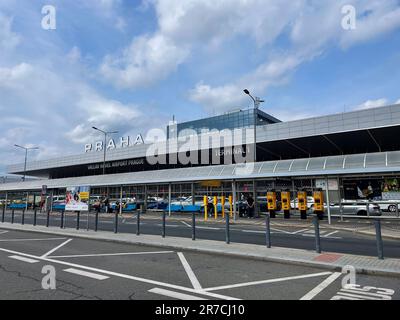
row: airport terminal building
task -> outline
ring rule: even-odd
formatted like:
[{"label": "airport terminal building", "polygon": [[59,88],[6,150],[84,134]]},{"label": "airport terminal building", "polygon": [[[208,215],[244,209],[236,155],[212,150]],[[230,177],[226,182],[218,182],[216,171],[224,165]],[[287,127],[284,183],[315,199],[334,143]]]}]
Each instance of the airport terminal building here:
[{"label": "airport terminal building", "polygon": [[[240,110],[214,117],[182,123],[169,123],[164,139],[150,143],[140,135],[136,137],[115,137],[83,146],[81,155],[66,156],[42,161],[28,162],[25,169],[23,163],[10,165],[7,170],[9,174],[27,175],[40,178],[31,181],[0,184],[0,199],[19,199],[27,195],[40,195],[44,187],[52,195],[65,194],[66,187],[79,186],[90,186],[92,196],[107,196],[114,199],[127,198],[141,199],[145,201],[150,197],[167,199],[191,196],[195,197],[232,195],[235,202],[249,192],[257,199],[264,198],[269,190],[291,191],[293,199],[299,190],[306,191],[311,195],[314,190],[322,189],[329,201],[334,202],[340,199],[351,199],[400,200],[400,104],[383,107],[343,113],[300,120],[283,122],[258,109]],[[224,131],[235,132],[241,130],[247,133],[234,139],[221,139]],[[217,134],[220,144],[205,145],[198,142],[211,139]],[[237,159],[248,159],[243,162]]]}]

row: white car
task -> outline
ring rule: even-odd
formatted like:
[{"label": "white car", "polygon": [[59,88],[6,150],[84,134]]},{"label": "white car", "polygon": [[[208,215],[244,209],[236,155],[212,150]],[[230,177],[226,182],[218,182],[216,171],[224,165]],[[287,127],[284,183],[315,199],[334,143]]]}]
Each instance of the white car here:
[{"label": "white car", "polygon": [[[308,196],[307,199],[307,207],[308,209],[312,209],[314,206],[314,198],[310,196]],[[291,200],[291,209],[294,209],[295,207],[295,200]],[[296,209],[298,209],[298,199],[296,199]]]}]

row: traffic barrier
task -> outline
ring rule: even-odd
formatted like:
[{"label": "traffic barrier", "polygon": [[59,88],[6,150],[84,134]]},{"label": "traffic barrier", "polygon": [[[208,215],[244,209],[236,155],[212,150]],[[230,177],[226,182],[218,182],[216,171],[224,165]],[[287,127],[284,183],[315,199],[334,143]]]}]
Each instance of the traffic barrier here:
[{"label": "traffic barrier", "polygon": [[139,209],[137,212],[137,228],[136,235],[138,235],[139,237],[140,233],[140,222],[141,212]]},{"label": "traffic barrier", "polygon": [[6,205],[7,204],[3,205],[2,211],[2,215],[1,222],[4,223],[5,221],[5,217]]},{"label": "traffic barrier", "polygon": [[115,214],[114,229],[114,233],[117,234],[118,232],[118,227],[119,219],[118,214],[119,214],[117,210]]},{"label": "traffic barrier", "polygon": [[25,223],[25,208],[22,212],[21,224],[24,225]]},{"label": "traffic barrier", "polygon": [[47,211],[46,226],[47,227],[49,227],[50,223],[50,209],[48,210]]},{"label": "traffic barrier", "polygon": [[76,230],[79,230],[80,228],[80,211],[77,211],[77,221]]},{"label": "traffic barrier", "polygon": [[13,208],[11,218],[11,224],[14,224],[14,219],[15,213]]},{"label": "traffic barrier", "polygon": [[230,244],[230,216],[228,215],[227,214],[225,218],[226,222],[226,243],[229,244]]},{"label": "traffic barrier", "polygon": [[95,232],[99,231],[98,230],[98,226],[99,214],[98,210],[96,210],[95,215]]},{"label": "traffic barrier", "polygon": [[60,228],[63,229],[64,229],[65,225],[64,226],[65,212],[63,209],[61,212],[61,217]]},{"label": "traffic barrier", "polygon": [[163,211],[162,222],[162,238],[165,238],[166,236],[166,213],[167,212]]},{"label": "traffic barrier", "polygon": [[36,207],[34,211],[33,226],[36,226],[37,222],[37,210]]}]

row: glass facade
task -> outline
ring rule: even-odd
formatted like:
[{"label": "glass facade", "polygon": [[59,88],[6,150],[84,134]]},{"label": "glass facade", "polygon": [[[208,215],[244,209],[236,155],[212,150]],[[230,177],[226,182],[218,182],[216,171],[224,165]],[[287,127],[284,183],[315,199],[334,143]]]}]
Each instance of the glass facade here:
[{"label": "glass facade", "polygon": [[[177,133],[183,135],[188,134],[192,134],[194,130],[197,134],[201,134],[202,130],[215,130],[215,129],[220,131],[226,129],[235,130],[233,129],[242,128],[253,127],[255,117],[254,112],[257,112],[257,126],[275,123],[280,122],[279,120],[269,115],[258,109],[248,109],[228,113],[221,115],[198,120],[191,121],[182,123],[178,123],[176,129]],[[168,128],[168,137],[171,137],[171,125]]]}]

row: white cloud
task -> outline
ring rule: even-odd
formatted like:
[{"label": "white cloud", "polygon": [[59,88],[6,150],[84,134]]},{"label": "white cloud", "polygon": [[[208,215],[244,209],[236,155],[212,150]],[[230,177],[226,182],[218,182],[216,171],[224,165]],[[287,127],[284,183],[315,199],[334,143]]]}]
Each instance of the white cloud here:
[{"label": "white cloud", "polygon": [[396,101],[395,104],[400,104],[400,99]]},{"label": "white cloud", "polygon": [[148,86],[168,76],[171,72],[175,71],[179,64],[183,62],[188,54],[187,48],[177,46],[169,39],[160,34],[156,34],[152,36],[146,35],[135,38],[129,47],[124,50],[120,55],[108,56],[105,59],[100,70],[103,76],[110,81],[120,87],[125,88],[134,88]]},{"label": "white cloud", "polygon": [[12,31],[12,27],[13,19],[9,17],[7,17],[0,12],[0,52],[4,51],[8,51],[13,49],[18,45],[20,41],[20,37],[15,33]]},{"label": "white cloud", "polygon": [[352,109],[355,110],[361,110],[374,108],[381,107],[387,105],[388,105],[388,100],[384,98],[380,98],[382,99],[372,100],[368,100]]}]

